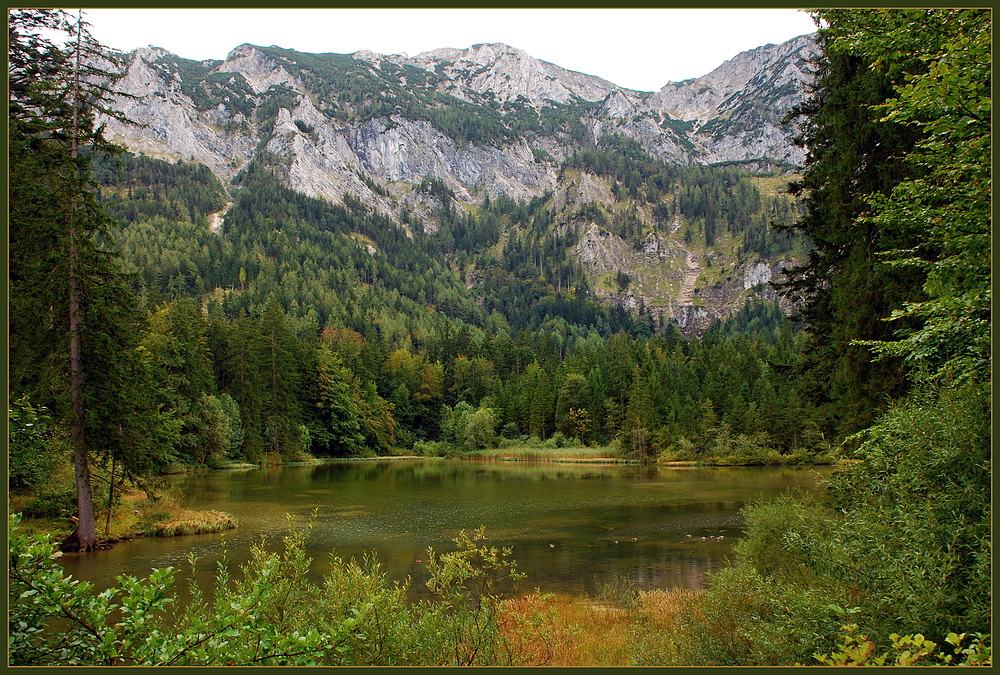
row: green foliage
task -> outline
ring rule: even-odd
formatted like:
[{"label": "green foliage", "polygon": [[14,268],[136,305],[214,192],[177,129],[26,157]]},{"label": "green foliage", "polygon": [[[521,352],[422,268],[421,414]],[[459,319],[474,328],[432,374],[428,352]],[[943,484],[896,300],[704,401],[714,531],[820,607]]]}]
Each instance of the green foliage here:
[{"label": "green foliage", "polygon": [[[539,280],[516,282],[537,301],[518,294],[511,279],[490,275],[483,286],[483,309],[498,317],[500,309],[519,329],[516,344],[503,331],[488,337],[466,324],[433,314],[386,286],[396,282],[415,299],[450,295],[448,273],[423,260],[414,242],[379,227],[379,221],[354,204],[350,211],[302,198],[274,185],[256,166],[242,180],[255,191],[241,190],[226,222],[233,234],[220,241],[218,259],[193,278],[212,279],[212,269],[236,269],[239,288],[219,289],[201,301],[207,313],[197,312],[190,301],[164,303],[151,315],[146,345],[164,407],[181,427],[173,449],[185,463],[216,462],[230,450],[206,452],[201,440],[215,438],[211,446],[240,448],[236,456],[259,462],[269,450],[277,458],[274,441],[278,431],[287,456],[308,451],[323,455],[386,454],[417,441],[442,440],[459,450],[466,442],[460,430],[440,427],[442,404],[480,407],[491,396],[496,428],[511,427],[511,437],[529,433],[544,441],[554,432],[605,445],[620,429],[632,397],[646,394],[627,389],[636,364],[650,392],[649,402],[631,407],[643,430],[641,455],[652,457],[683,436],[702,440],[708,427],[693,428],[682,411],[710,399],[738,439],[768,432],[768,445],[783,452],[816,445],[802,441],[811,422],[806,407],[787,404],[796,391],[792,381],[776,377],[796,363],[799,348],[775,304],[764,311],[751,305],[722,327],[723,337],[710,334],[674,353],[680,334],[650,340],[652,358],[637,358],[639,341],[623,335],[630,349],[608,362],[600,335],[619,326],[634,331],[637,322],[624,309],[601,306],[578,287],[573,295],[552,297]],[[502,197],[485,203],[476,218],[452,226],[458,242],[471,241],[500,222],[530,223],[539,237],[551,236],[544,198],[522,205]],[[568,399],[560,362],[583,374],[596,369],[613,386]],[[215,404],[199,396],[231,396],[240,421],[235,443],[225,444],[219,412],[201,415]],[[508,240],[504,266],[534,279],[532,238]],[[373,286],[344,274],[344,260],[322,257],[346,252]],[[379,252],[373,257],[349,239],[355,229],[375,239]],[[337,337],[329,356],[316,351],[317,333],[321,345],[328,335],[357,336],[357,343]],[[274,220],[253,210],[263,207],[261,195],[279,196]],[[427,188],[446,200],[445,186],[427,180]],[[335,351],[341,360],[335,378],[327,361]],[[568,283],[580,269],[556,267]],[[410,273],[418,269],[433,279],[428,287]],[[478,447],[493,443],[486,434],[471,442]],[[301,424],[309,430],[308,445],[302,443]],[[749,341],[735,335],[745,331],[757,336]],[[604,404],[611,392],[616,398],[613,409]],[[270,301],[268,326],[265,333],[264,310]],[[765,461],[748,455],[737,463]],[[161,264],[151,259],[145,275]],[[264,249],[258,236],[274,240]]]},{"label": "green foliage", "polygon": [[[831,479],[828,505],[791,494],[746,508],[747,535],[736,544],[737,566],[716,576],[709,602],[730,603],[741,582],[729,585],[730,576],[757,575],[770,603],[797,593],[813,602],[787,609],[801,622],[814,612],[827,624],[811,633],[789,626],[779,629],[804,636],[795,652],[786,652],[777,662],[787,663],[789,659],[807,660],[814,652],[834,649],[824,644],[833,631],[825,604],[851,607],[875,642],[887,642],[893,633],[920,633],[940,643],[956,628],[968,633],[986,633],[990,625],[991,553],[989,487],[989,420],[988,397],[983,387],[967,385],[926,391],[895,407],[868,430],[857,454],[861,460],[838,470]],[[757,650],[763,638],[750,637]]]},{"label": "green foliage", "polygon": [[917,245],[883,252],[890,268],[919,270],[924,280],[924,296],[895,308],[890,319],[901,324],[896,341],[864,342],[882,356],[902,357],[916,379],[945,377],[982,379],[988,376],[990,356],[991,242],[991,13],[987,10],[940,9],[831,12],[833,48],[862,54],[873,61],[873,68],[892,72],[916,58],[921,65],[894,82],[895,95],[875,107],[882,124],[896,124],[919,131],[919,138],[906,157],[912,172],[888,192],[868,195],[871,212],[865,218],[877,227],[919,233]]},{"label": "green foliage", "polygon": [[[126,122],[108,106],[120,74],[110,69],[120,65],[116,57],[94,41],[81,17],[73,21],[61,10],[25,10],[10,16],[11,87],[9,168],[10,322],[12,371],[8,389],[13,399],[29,394],[36,403],[46,406],[62,429],[68,429],[77,478],[79,527],[65,545],[91,551],[96,544],[89,476],[90,458],[118,460],[128,473],[141,473],[165,455],[169,423],[156,407],[148,371],[137,349],[141,318],[114,244],[117,225],[100,204],[89,172],[92,155],[117,150],[103,138],[94,118],[101,113]],[[40,35],[43,30],[67,40],[63,51]]]},{"label": "green foliage", "polygon": [[449,641],[454,644],[453,661],[450,665],[483,665],[488,663],[512,665],[512,655],[506,647],[506,640],[500,632],[500,603],[504,586],[522,579],[524,575],[516,571],[516,563],[511,559],[512,549],[505,547],[499,548],[485,545],[486,537],[484,528],[479,528],[469,535],[463,529],[454,540],[458,550],[438,555],[432,548],[428,548],[426,565],[430,576],[426,586],[446,603],[451,620],[449,624]]},{"label": "green foliage", "polygon": [[477,450],[494,447],[497,441],[496,430],[498,419],[496,412],[491,408],[480,408],[469,415],[463,433],[464,447],[469,450]]},{"label": "green foliage", "polygon": [[[182,91],[193,100],[196,110],[206,111],[222,104],[232,115],[241,115],[246,119],[252,118],[254,106],[254,92],[241,73],[221,72],[211,71],[222,62],[215,60],[195,61],[178,57],[172,54],[165,54],[152,62],[151,66],[179,84]],[[178,74],[179,78],[173,78],[174,73]]]},{"label": "green foliage", "polygon": [[[985,367],[988,337],[989,268],[984,247],[989,226],[985,112],[989,109],[988,51],[989,13],[981,10],[841,10],[820,11],[825,54],[817,95],[805,108],[811,164],[800,187],[809,188],[807,216],[796,227],[809,235],[815,247],[808,263],[792,271],[788,288],[806,303],[802,315],[809,327],[805,382],[837,409],[839,430],[860,429],[843,447],[854,459],[832,475],[826,505],[792,495],[746,508],[747,534],[736,546],[737,564],[713,577],[700,630],[713,638],[706,641],[713,663],[757,664],[817,661],[826,665],[991,664],[988,633],[991,623],[991,472],[989,374]],[[840,645],[830,645],[834,617],[844,631]],[[729,631],[742,614],[755,620]],[[888,409],[873,419],[876,398]],[[871,360],[862,347],[874,348],[878,358]],[[915,389],[900,377],[905,366]],[[976,636],[972,646],[961,646],[969,634]],[[769,613],[777,606],[789,619]],[[798,638],[779,643],[779,634]]]},{"label": "green foliage", "polygon": [[[345,616],[317,616],[313,606],[304,601],[314,598],[318,590],[303,578],[309,562],[303,553],[304,534],[298,533],[286,537],[284,554],[270,554],[257,546],[241,580],[232,582],[224,564],[217,571],[214,602],[208,604],[194,588],[192,601],[179,616],[166,616],[166,611],[177,599],[170,592],[175,573],[173,569],[155,570],[143,582],[128,576],[118,577],[118,586],[96,594],[89,583],[80,583],[65,575],[52,560],[56,554],[52,543],[45,539],[30,541],[12,529],[11,599],[14,618],[10,655],[15,664],[134,665],[205,665],[250,664],[307,665],[338,659],[338,648],[368,607],[364,604],[355,605]],[[54,619],[65,623],[61,630],[54,630]],[[121,619],[112,619],[117,609]]]},{"label": "green foliage", "polygon": [[816,585],[801,585],[763,575],[748,565],[737,564],[710,576],[707,591],[681,620],[678,646],[677,663],[723,666],[774,666],[806,661],[817,651],[829,651],[835,647],[835,633],[842,617],[828,605],[834,589]]},{"label": "green foliage", "polygon": [[188,605],[178,609],[174,568],[154,570],[146,580],[120,575],[115,586],[98,593],[91,584],[74,580],[55,562],[58,552],[48,536],[30,539],[17,528],[19,516],[11,516],[8,523],[11,548],[9,575],[10,625],[9,657],[12,665],[123,665],[214,666],[237,665],[511,665],[516,657],[499,630],[500,583],[519,577],[508,550],[485,546],[482,529],[470,537],[460,532],[455,553],[428,554],[433,571],[430,585],[446,599],[442,602],[409,603],[406,583],[389,583],[376,558],[367,555],[360,563],[331,556],[331,568],[319,585],[307,578],[311,561],[304,553],[311,527],[294,529],[284,538],[282,550],[270,553],[261,543],[253,547],[251,558],[234,576],[227,561],[220,561],[210,596],[192,578]]},{"label": "green foliage", "polygon": [[22,512],[25,517],[40,519],[68,519],[76,513],[77,506],[76,501],[76,491],[70,485],[60,490],[56,485],[47,485],[36,490],[35,496],[23,507]]},{"label": "green foliage", "polygon": [[[800,238],[787,228],[798,220],[800,208],[795,198],[786,195],[762,196],[748,172],[739,167],[698,165],[690,167],[670,166],[652,159],[636,141],[619,136],[605,136],[600,139],[596,148],[580,151],[565,161],[562,169],[581,169],[610,179],[615,196],[620,201],[630,200],[647,203],[651,206],[653,231],[664,229],[682,215],[687,221],[684,236],[685,243],[691,244],[696,230],[704,235],[704,245],[711,248],[725,232],[742,238],[740,253],[774,257],[791,252]],[[631,243],[637,251],[642,247],[648,229],[635,214],[634,208],[615,215],[610,224],[602,213],[582,208],[577,216],[590,219]]]},{"label": "green foliage", "polygon": [[12,401],[8,409],[8,486],[13,492],[38,487],[49,475],[55,460],[54,434],[56,430],[52,420],[44,406],[34,406],[27,395],[15,401]]},{"label": "green foliage", "polygon": [[174,164],[140,155],[134,156],[128,153],[123,153],[113,159],[97,155],[89,165],[94,181],[99,187],[101,200],[112,217],[127,223],[149,220],[158,216],[168,220],[195,223],[207,228],[207,215],[222,209],[225,204],[225,192],[218,179],[205,164],[179,161]]},{"label": "green foliage", "polygon": [[952,628],[968,632],[988,632],[991,594],[990,411],[988,388],[982,385],[933,387],[896,406],[866,433],[858,454],[864,461],[835,476],[831,486],[836,505],[845,512],[846,521],[816,552],[816,565],[826,573],[853,579],[869,592],[873,618],[884,616],[896,621],[897,630],[923,633],[938,641]]},{"label": "green foliage", "polygon": [[949,633],[945,640],[955,653],[935,651],[938,645],[920,634],[901,636],[895,633],[891,635],[891,649],[879,655],[875,644],[864,635],[858,634],[858,624],[843,625],[842,642],[838,651],[831,654],[817,654],[813,657],[823,665],[839,667],[850,666],[913,666],[919,661],[919,665],[945,665],[992,666],[990,636],[977,633],[971,643],[963,647],[962,643],[968,635]]},{"label": "green foliage", "polygon": [[786,271],[781,291],[800,305],[799,314],[809,330],[811,342],[806,365],[811,383],[807,395],[819,405],[828,406],[834,423],[823,431],[842,437],[866,427],[884,409],[886,399],[902,397],[909,388],[897,358],[873,362],[870,352],[853,341],[889,339],[894,328],[884,321],[901,303],[919,300],[922,277],[916,269],[894,268],[878,263],[881,252],[912,248],[919,240],[919,232],[895,227],[883,227],[864,217],[870,195],[891,191],[912,169],[903,158],[913,146],[919,133],[898,123],[883,123],[874,107],[894,95],[893,84],[901,79],[901,69],[919,67],[919,61],[907,56],[890,72],[872,69],[871,58],[830,48],[835,39],[825,30],[819,32],[824,51],[819,63],[817,87],[812,99],[801,107],[803,140],[810,151],[802,181],[790,185],[790,193],[804,195],[806,213],[791,229],[808,237],[811,248],[807,261]]},{"label": "green foliage", "polygon": [[492,547],[482,543],[487,540],[485,528],[481,527],[469,534],[462,530],[454,540],[458,550],[438,555],[429,547],[426,565],[431,577],[426,584],[432,592],[451,602],[475,600],[476,604],[496,604],[502,593],[501,586],[508,581],[515,582],[525,577],[516,570],[516,563],[512,558],[512,549],[507,547]]}]

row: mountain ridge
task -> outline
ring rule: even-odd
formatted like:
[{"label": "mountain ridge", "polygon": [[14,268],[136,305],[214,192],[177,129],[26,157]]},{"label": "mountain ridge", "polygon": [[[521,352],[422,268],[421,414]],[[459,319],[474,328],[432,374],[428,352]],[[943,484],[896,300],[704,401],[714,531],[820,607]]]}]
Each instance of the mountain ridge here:
[{"label": "mountain ridge", "polygon": [[[616,269],[636,280],[630,288],[597,288],[602,299],[633,309],[654,307],[686,328],[697,328],[729,312],[749,294],[742,280],[754,264],[764,282],[787,262],[771,261],[764,274],[757,259],[730,261],[736,250],[694,252],[688,241],[695,230],[712,243],[703,218],[686,217],[668,233],[660,229],[658,209],[677,214],[679,195],[655,190],[647,181],[646,197],[639,199],[634,176],[597,175],[587,168],[569,170],[567,163],[582,152],[608,152],[606,139],[620,138],[652,161],[674,166],[732,165],[787,170],[803,164],[803,149],[792,143],[793,130],[780,126],[781,117],[801,100],[816,42],[811,35],[738,54],[701,78],[666,85],[657,92],[637,92],[542,61],[504,43],[480,44],[464,49],[441,48],[410,57],[362,51],[351,54],[307,54],[281,48],[240,44],[222,61],[190,61],[155,47],[134,50],[120,88],[135,98],[121,98],[118,111],[143,126],[127,126],[112,118],[105,119],[107,137],[135,153],[172,162],[183,160],[206,164],[229,192],[237,188],[240,175],[253,162],[265,163],[279,182],[304,195],[336,204],[352,199],[383,214],[415,236],[411,223],[420,223],[420,232],[433,235],[442,224],[439,200],[420,188],[429,180],[437,181],[455,210],[474,214],[483,199],[551,200],[553,226],[586,233],[572,251],[596,282]],[[706,272],[713,258],[733,268],[712,292],[703,284],[691,290],[693,269]],[[625,217],[639,223],[628,236],[607,232],[601,222]],[[226,232],[223,215],[216,229]]]}]

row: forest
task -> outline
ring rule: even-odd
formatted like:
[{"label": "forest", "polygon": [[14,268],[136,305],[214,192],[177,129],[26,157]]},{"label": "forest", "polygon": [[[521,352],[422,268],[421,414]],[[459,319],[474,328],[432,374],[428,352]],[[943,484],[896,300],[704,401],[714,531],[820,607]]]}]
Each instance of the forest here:
[{"label": "forest", "polygon": [[[264,151],[225,188],[204,165],[135,157],[105,141],[93,115],[106,112],[116,61],[88,35],[83,19],[52,10],[10,11],[8,491],[24,506],[9,528],[9,658],[12,664],[133,664],[522,665],[533,663],[526,636],[541,626],[556,636],[552,613],[533,613],[493,589],[493,580],[518,573],[508,550],[490,546],[481,532],[455,539],[458,550],[430,560],[437,604],[412,605],[372,567],[343,562],[321,588],[303,581],[304,533],[289,535],[282,553],[259,552],[238,581],[220,573],[212,602],[193,602],[176,622],[165,620],[172,573],[125,580],[112,595],[92,593],[61,575],[54,554],[98,549],[97,516],[113,510],[116,490],[147,485],[158,474],[242,463],[272,465],[326,458],[463,456],[489,448],[594,446],[641,464],[749,465],[839,463],[822,500],[794,494],[745,508],[746,532],[730,566],[712,575],[705,592],[672,600],[684,609],[665,626],[649,620],[637,600],[628,609],[637,651],[625,665],[830,665],[991,664],[991,222],[990,11],[842,9],[815,11],[822,50],[810,99],[791,114],[809,159],[783,195],[767,196],[738,167],[666,166],[623,137],[605,136],[558,167],[606,177],[623,209],[593,203],[556,224],[550,193],[522,203],[503,196],[460,211],[443,183],[428,176],[417,188],[437,203],[433,229],[407,213],[400,224],[348,195],[336,205],[288,190]],[[600,302],[570,250],[589,221],[633,244],[679,217],[687,224],[685,239],[711,248],[719,236],[735,237],[745,257],[803,253],[775,285],[785,303],[754,301],[695,335],[649,310]],[[552,124],[573,130],[572,115],[548,121],[518,109],[483,120],[457,106],[430,106],[431,88],[371,98],[362,74],[326,54],[302,72],[332,83],[327,104],[340,115],[380,115],[391,103],[476,143],[502,143]],[[62,541],[24,534],[21,521],[70,515],[77,529]],[[233,84],[219,81],[216,89],[193,92],[208,107]],[[65,31],[67,46],[50,43],[42,29]],[[53,481],[57,466],[72,467],[72,482]],[[633,215],[640,206],[654,214],[651,226]],[[221,231],[209,226],[227,208]]]}]

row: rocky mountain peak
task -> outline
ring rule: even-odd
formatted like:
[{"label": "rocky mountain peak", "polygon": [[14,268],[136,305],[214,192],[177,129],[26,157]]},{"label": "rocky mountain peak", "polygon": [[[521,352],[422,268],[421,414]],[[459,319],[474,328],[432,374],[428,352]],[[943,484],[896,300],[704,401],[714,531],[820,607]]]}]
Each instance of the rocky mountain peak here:
[{"label": "rocky mountain peak", "polygon": [[621,90],[615,89],[605,98],[600,109],[602,114],[613,119],[625,118],[633,116],[638,112],[636,106]]},{"label": "rocky mountain peak", "polygon": [[574,72],[535,58],[522,50],[502,43],[482,43],[463,49],[444,48],[423,53],[407,61],[428,70],[441,72],[452,81],[446,90],[456,97],[469,99],[463,88],[481,94],[489,95],[501,102],[513,101],[522,98],[537,108],[547,105],[547,100],[566,104],[578,98],[588,101],[600,101],[610,92],[617,89],[616,85],[597,77]]},{"label": "rocky mountain peak", "polygon": [[[171,162],[196,161],[208,166],[227,187],[254,159],[266,163],[275,177],[296,192],[336,203],[352,198],[400,223],[419,222],[424,233],[437,231],[444,201],[457,212],[478,207],[485,197],[525,202],[550,194],[556,227],[579,228],[582,237],[574,254],[595,280],[625,269],[633,278],[626,304],[640,301],[679,320],[686,330],[723,314],[735,299],[753,291],[775,268],[769,261],[730,270],[709,288],[699,276],[721,266],[693,255],[683,243],[685,224],[674,214],[667,231],[662,203],[633,203],[631,219],[656,224],[652,240],[631,243],[611,231],[634,190],[617,177],[566,168],[562,163],[585,150],[603,151],[605,138],[628,137],[653,158],[675,165],[739,162],[763,168],[801,165],[804,151],[790,142],[793,131],[780,125],[781,116],[802,99],[815,43],[809,35],[780,45],[768,45],[737,56],[701,78],[667,85],[658,92],[638,92],[531,57],[523,50],[500,43],[477,44],[465,49],[442,48],[411,57],[360,51],[350,54],[304,54],[285,49],[239,45],[222,61],[192,62],[153,46],[135,51],[120,88],[135,97],[119,100],[119,110],[139,126],[103,118],[110,139],[138,153]],[[596,294],[613,302],[623,299],[606,286]],[[427,181],[440,188],[428,192]]]},{"label": "rocky mountain peak", "polygon": [[738,54],[704,76],[675,83],[670,81],[653,96],[660,108],[685,121],[706,122],[716,115],[721,104],[734,95],[747,89],[754,79],[762,76],[781,79],[781,85],[789,82],[798,83],[808,81],[809,76],[804,70],[804,64],[816,54],[815,35],[805,35],[778,45],[770,44]]},{"label": "rocky mountain peak", "polygon": [[275,60],[255,46],[248,44],[243,44],[231,51],[224,62],[216,68],[217,72],[241,73],[256,94],[266,91],[273,85],[286,83],[296,86],[295,78]]},{"label": "rocky mountain peak", "polygon": [[149,62],[153,62],[169,55],[171,55],[171,53],[165,49],[151,45],[147,47],[135,49],[133,53],[136,58],[144,59]]}]

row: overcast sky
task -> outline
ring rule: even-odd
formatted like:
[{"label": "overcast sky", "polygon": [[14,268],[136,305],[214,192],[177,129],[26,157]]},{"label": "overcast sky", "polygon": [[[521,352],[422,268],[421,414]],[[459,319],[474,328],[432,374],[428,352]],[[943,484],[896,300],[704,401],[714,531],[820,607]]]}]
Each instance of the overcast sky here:
[{"label": "overcast sky", "polygon": [[190,60],[222,59],[239,44],[273,45],[310,53],[350,53],[364,49],[387,55],[405,53],[410,56],[441,47],[466,48],[474,44],[500,42],[519,48],[533,56],[571,70],[601,77],[623,87],[646,91],[657,90],[669,81],[679,81],[704,75],[740,52],[813,32],[815,28],[808,14],[794,9],[413,9],[388,8],[374,9],[122,9],[85,9],[94,37],[109,47],[123,51],[153,45]]}]

